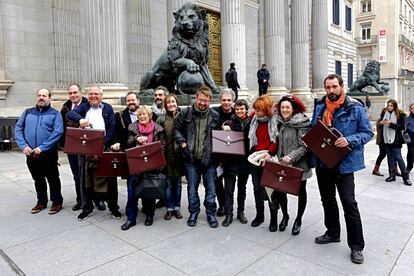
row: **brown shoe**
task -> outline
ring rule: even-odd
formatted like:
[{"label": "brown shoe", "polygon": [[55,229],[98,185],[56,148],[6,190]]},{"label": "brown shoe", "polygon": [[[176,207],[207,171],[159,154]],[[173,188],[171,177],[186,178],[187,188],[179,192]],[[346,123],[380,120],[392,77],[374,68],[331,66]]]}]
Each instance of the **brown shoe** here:
[{"label": "brown shoe", "polygon": [[40,204],[36,204],[36,206],[34,206],[31,210],[31,212],[32,214],[36,214],[40,212],[41,211],[46,208],[44,205]]},{"label": "brown shoe", "polygon": [[52,215],[57,213],[62,209],[62,205],[58,204],[54,205],[56,204],[53,204],[50,209],[48,213],[50,214],[48,215]]}]

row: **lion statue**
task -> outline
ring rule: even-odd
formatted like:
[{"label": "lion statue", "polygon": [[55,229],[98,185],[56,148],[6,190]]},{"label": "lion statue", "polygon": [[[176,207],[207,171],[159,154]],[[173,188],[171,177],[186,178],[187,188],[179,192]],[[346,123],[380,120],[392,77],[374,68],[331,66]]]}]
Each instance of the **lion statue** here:
[{"label": "lion statue", "polygon": [[[372,60],[373,61],[369,61],[365,68],[363,73],[351,86],[349,90],[350,93],[357,92],[362,92],[363,89],[368,86],[373,86],[379,92],[386,93],[390,90],[389,83],[384,82],[380,80],[380,64],[378,61]],[[382,86],[379,85],[382,84]]]},{"label": "lion statue", "polygon": [[206,18],[206,12],[193,3],[187,2],[179,9],[173,13],[175,19],[175,23],[172,32],[173,38],[169,41],[167,49],[162,54],[149,72],[144,75],[141,80],[140,91],[144,93],[150,89],[153,89],[160,85],[167,87],[169,91],[173,91],[177,83],[178,93],[194,94],[198,88],[205,84],[211,89],[213,93],[220,93],[215,84],[207,65],[209,57],[209,47],[208,26]]}]

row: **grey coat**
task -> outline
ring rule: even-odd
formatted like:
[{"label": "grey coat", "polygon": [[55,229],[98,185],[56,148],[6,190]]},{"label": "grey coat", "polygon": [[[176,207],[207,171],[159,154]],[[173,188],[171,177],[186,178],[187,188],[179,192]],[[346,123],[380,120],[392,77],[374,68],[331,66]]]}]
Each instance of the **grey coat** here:
[{"label": "grey coat", "polygon": [[302,144],[301,137],[306,133],[307,133],[310,127],[310,121],[308,117],[302,113],[296,113],[289,121],[285,121],[281,115],[277,116],[279,135],[278,140],[278,144],[277,157],[280,159],[288,155],[291,159],[291,164],[295,167],[302,168],[304,171],[303,180],[310,178],[312,175],[310,166],[308,165],[307,154],[307,149],[303,143]]}]

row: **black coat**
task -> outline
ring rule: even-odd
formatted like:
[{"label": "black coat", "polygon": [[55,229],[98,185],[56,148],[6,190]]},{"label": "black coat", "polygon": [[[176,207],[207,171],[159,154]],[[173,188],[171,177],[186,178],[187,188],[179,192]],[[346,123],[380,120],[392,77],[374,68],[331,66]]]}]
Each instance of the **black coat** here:
[{"label": "black coat", "polygon": [[121,150],[124,151],[127,147],[126,148],[126,143],[128,139],[129,132],[128,130],[128,126],[132,123],[129,112],[128,108],[127,108],[122,111],[115,113],[116,130],[116,134],[115,143],[120,143]]},{"label": "black coat", "polygon": [[[67,127],[79,127],[79,124],[76,122],[71,121],[66,118],[66,114],[70,111],[72,110],[72,102],[71,100],[67,100],[63,105],[61,111],[60,110],[61,113],[64,125],[64,132],[60,139],[58,143],[59,146],[63,148],[65,143],[66,131]],[[79,104],[88,102],[87,98],[83,97],[82,97],[81,101]]]},{"label": "black coat", "polygon": [[[394,141],[390,146],[398,148],[402,148],[402,144],[404,144],[404,141],[402,135],[402,131],[405,130],[406,122],[406,114],[401,112],[399,118],[397,118],[397,123],[390,123],[389,127],[393,129],[395,129],[395,137]],[[385,112],[380,114],[380,122],[384,118]],[[383,135],[383,125],[379,125],[380,129],[380,131]],[[385,145],[384,141],[383,136],[381,138],[381,143]]]},{"label": "black coat", "polygon": [[[197,126],[196,127],[195,120],[196,116],[199,116],[195,110],[193,105],[182,110],[177,118],[175,119],[173,128],[174,138],[179,145],[186,143],[188,148],[182,150],[182,153],[185,158],[187,162],[193,162],[192,152],[193,152]],[[215,111],[213,109],[209,109],[208,117],[207,122],[207,128],[203,146],[203,156],[201,160],[203,166],[207,167],[213,165],[212,150],[212,130],[220,129],[220,121],[219,114]]]}]

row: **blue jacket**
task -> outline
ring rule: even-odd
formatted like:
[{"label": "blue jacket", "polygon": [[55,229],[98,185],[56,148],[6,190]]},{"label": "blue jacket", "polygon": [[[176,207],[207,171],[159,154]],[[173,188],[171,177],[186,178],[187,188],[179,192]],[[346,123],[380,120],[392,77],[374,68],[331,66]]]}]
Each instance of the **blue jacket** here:
[{"label": "blue jacket", "polygon": [[56,146],[63,132],[63,121],[60,112],[49,106],[41,110],[38,108],[31,108],[24,111],[15,126],[15,135],[16,143],[22,151],[25,147],[29,146],[33,149],[39,147],[43,153],[50,150]]},{"label": "blue jacket", "polygon": [[[339,172],[342,174],[351,173],[365,168],[364,159],[364,145],[375,135],[372,131],[371,124],[369,120],[363,104],[357,100],[350,97],[346,96],[345,102],[334,114],[332,125],[346,138],[352,150],[339,164]],[[326,106],[325,101],[325,96],[320,100],[316,104],[311,124],[312,126],[316,124],[318,119],[321,119]],[[311,162],[311,166],[325,167],[322,161],[317,158],[316,156],[312,155]]]},{"label": "blue jacket", "polygon": [[407,116],[406,121],[406,125],[407,123],[406,130],[409,133],[412,143],[410,144],[414,143],[414,114],[411,114],[411,113]]},{"label": "blue jacket", "polygon": [[[107,148],[114,143],[116,136],[116,128],[115,117],[114,112],[112,106],[106,103],[102,102],[103,107],[102,110],[102,114],[105,124],[105,136],[104,140],[105,148]],[[83,103],[78,106],[74,109],[70,111],[66,114],[66,118],[71,121],[78,123],[80,119],[86,118],[86,115],[90,108],[90,104],[88,101],[87,103]]]}]

